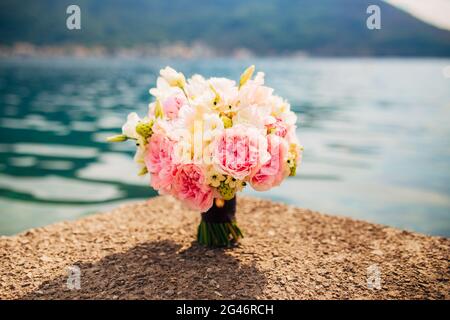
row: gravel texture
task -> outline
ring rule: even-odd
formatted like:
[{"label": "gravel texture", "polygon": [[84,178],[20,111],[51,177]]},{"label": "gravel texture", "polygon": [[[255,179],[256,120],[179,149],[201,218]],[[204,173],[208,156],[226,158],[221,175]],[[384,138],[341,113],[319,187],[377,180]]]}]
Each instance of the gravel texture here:
[{"label": "gravel texture", "polygon": [[[341,217],[330,216],[265,200],[243,197],[238,199],[237,219],[246,236],[239,246],[231,249],[207,249],[194,243],[196,228],[200,219],[199,213],[188,210],[170,197],[158,197],[147,201],[120,207],[109,213],[97,214],[72,222],[64,222],[28,231],[12,237],[0,237],[0,299],[267,299],[449,299],[449,257],[450,239],[428,236]],[[77,266],[81,272],[80,289],[68,289],[67,280],[70,266]],[[380,274],[380,289],[368,288],[368,275]]]}]

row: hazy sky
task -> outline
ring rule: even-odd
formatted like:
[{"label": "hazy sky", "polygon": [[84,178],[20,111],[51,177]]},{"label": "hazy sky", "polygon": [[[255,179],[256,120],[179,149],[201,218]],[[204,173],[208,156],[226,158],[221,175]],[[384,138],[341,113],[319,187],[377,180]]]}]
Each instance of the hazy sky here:
[{"label": "hazy sky", "polygon": [[409,12],[413,15],[438,27],[450,30],[450,0],[385,0],[385,1],[403,9]]}]

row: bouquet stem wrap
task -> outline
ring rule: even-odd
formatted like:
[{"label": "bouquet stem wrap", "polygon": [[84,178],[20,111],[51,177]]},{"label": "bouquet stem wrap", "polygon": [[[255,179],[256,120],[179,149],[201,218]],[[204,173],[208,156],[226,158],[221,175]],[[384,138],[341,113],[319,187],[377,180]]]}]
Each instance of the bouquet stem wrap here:
[{"label": "bouquet stem wrap", "polygon": [[207,211],[201,214],[201,221],[198,227],[197,239],[200,244],[211,247],[228,247],[237,243],[239,239],[244,237],[240,229],[237,225],[235,216],[236,208],[236,196],[230,200],[224,201],[224,205],[221,207],[217,207],[215,200],[212,207]]}]

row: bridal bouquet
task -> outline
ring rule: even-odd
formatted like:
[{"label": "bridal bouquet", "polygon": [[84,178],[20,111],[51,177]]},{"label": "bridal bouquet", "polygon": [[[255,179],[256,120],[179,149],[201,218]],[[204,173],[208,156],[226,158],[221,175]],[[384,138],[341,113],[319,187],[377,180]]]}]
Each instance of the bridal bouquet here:
[{"label": "bridal bouquet", "polygon": [[238,83],[226,78],[212,78],[206,79],[200,75],[195,75],[186,80],[185,76],[169,67],[161,70],[155,88],[150,89],[150,93],[156,99],[150,105],[146,116],[142,119],[135,113],[129,114],[127,121],[122,128],[122,134],[108,139],[112,142],[134,140],[137,147],[135,159],[140,168],[141,176],[149,173],[151,186],[161,194],[170,195],[180,200],[189,207],[202,212],[202,219],[198,229],[197,236],[199,243],[211,246],[229,246],[243,236],[235,221],[236,194],[248,185],[260,192],[279,185],[286,177],[295,175],[301,156],[301,149],[296,136],[296,116],[290,109],[290,105],[282,98],[273,94],[273,89],[264,85],[264,74],[259,71],[253,79],[254,66],[251,66],[242,74]]}]

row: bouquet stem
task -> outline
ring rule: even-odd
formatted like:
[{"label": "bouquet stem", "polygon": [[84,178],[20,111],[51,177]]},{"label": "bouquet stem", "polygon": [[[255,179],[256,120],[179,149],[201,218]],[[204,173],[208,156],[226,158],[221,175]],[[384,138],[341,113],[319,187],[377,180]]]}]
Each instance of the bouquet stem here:
[{"label": "bouquet stem", "polygon": [[218,207],[215,200],[213,205],[208,211],[201,214],[201,221],[198,227],[197,240],[200,244],[212,247],[228,247],[238,242],[239,238],[243,238],[243,235],[240,229],[237,225],[235,216],[236,208],[236,196],[233,199],[225,201],[221,207]]}]

